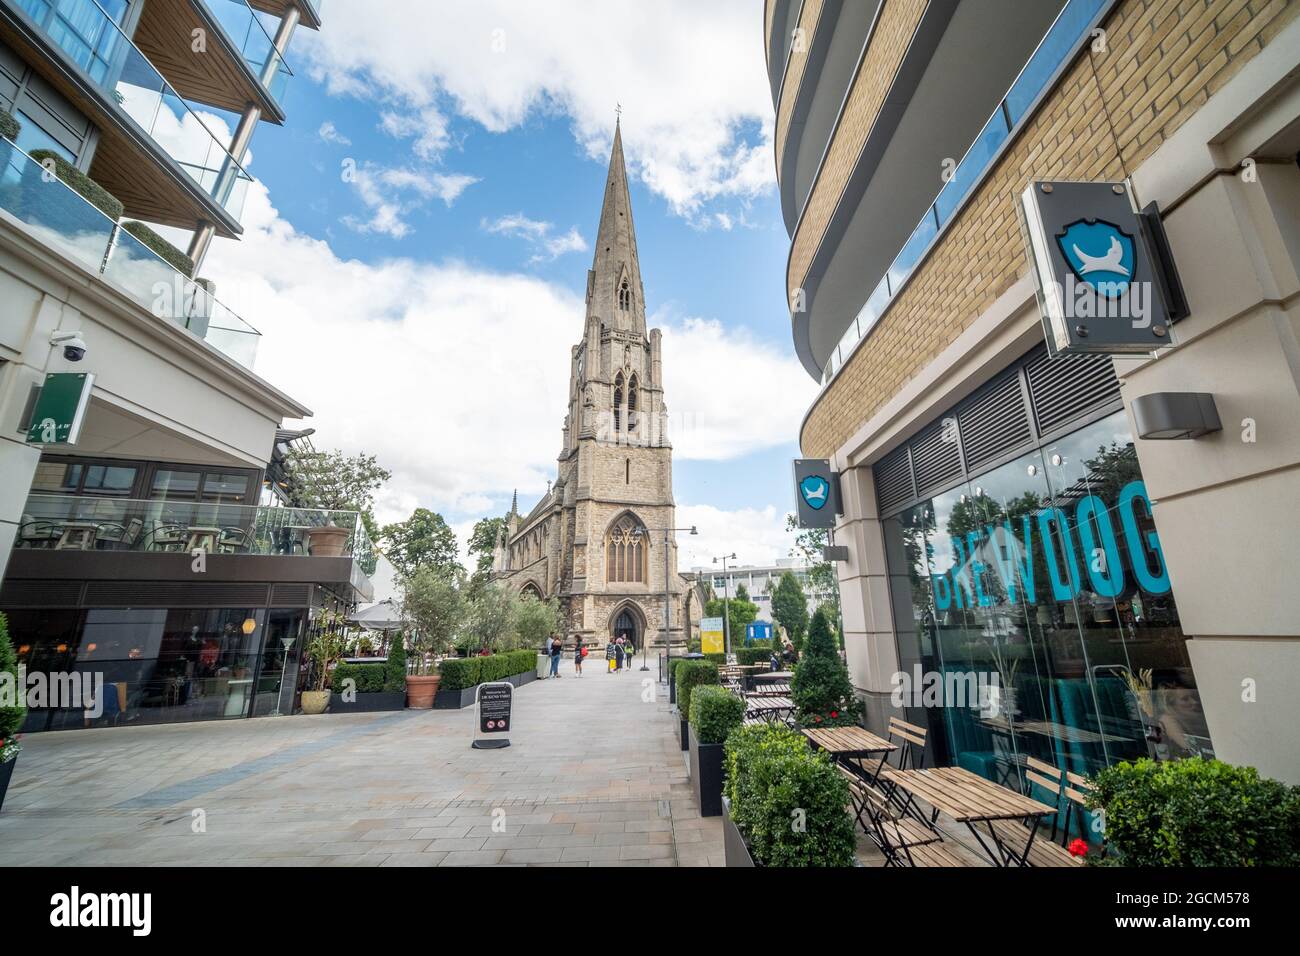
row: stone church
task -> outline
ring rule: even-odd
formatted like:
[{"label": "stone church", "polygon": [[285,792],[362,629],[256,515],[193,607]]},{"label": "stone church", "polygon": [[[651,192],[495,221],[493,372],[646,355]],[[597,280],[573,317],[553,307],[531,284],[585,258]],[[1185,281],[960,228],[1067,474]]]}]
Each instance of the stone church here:
[{"label": "stone church", "polygon": [[578,637],[597,647],[622,634],[639,647],[662,642],[666,576],[671,609],[670,638],[674,645],[685,643],[699,623],[700,607],[696,593],[678,573],[675,534],[663,530],[675,527],[671,445],[667,436],[662,370],[662,331],[646,328],[646,311],[620,129],[616,126],[592,266],[587,276],[585,328],[581,339],[571,350],[570,386],[556,481],[527,515],[519,515],[516,498],[494,555],[494,578],[520,592],[559,600],[566,622],[566,644]]}]

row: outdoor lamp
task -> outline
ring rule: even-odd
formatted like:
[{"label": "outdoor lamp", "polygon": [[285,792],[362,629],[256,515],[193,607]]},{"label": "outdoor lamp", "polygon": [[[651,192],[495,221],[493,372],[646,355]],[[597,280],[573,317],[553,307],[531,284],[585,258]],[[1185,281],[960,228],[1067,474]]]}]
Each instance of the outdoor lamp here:
[{"label": "outdoor lamp", "polygon": [[246,635],[251,635],[256,630],[257,624],[256,620],[252,616],[243,621],[241,628],[243,633]]},{"label": "outdoor lamp", "polygon": [[1139,438],[1146,440],[1163,440],[1194,439],[1223,429],[1212,393],[1173,392],[1147,394],[1133,399],[1130,406]]}]

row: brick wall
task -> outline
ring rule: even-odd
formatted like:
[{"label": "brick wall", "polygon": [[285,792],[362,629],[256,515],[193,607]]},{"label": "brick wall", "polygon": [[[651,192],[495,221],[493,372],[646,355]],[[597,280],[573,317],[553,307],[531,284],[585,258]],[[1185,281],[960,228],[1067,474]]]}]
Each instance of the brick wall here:
[{"label": "brick wall", "polygon": [[927,4],[927,0],[885,0],[863,61],[850,86],[849,99],[840,117],[829,148],[811,191],[793,241],[787,277],[788,289],[792,298],[795,289],[801,287],[817,247],[860,154]]},{"label": "brick wall", "polygon": [[[980,187],[940,243],[816,403],[803,428],[800,440],[804,454],[821,458],[834,452],[1028,269],[1014,203],[1030,179],[1120,179],[1139,165],[1300,12],[1300,0],[1129,0],[1117,6],[1105,23],[1107,51],[1086,53],[1069,70]],[[1094,106],[1101,101],[1109,106],[1109,117]]]},{"label": "brick wall", "polygon": [[775,133],[776,146],[775,150],[778,179],[781,173],[782,157],[791,117],[807,64],[807,54],[820,21],[824,0],[805,0],[801,8],[798,29],[802,30],[802,48],[796,49],[793,44],[781,91],[781,98],[776,118]]}]

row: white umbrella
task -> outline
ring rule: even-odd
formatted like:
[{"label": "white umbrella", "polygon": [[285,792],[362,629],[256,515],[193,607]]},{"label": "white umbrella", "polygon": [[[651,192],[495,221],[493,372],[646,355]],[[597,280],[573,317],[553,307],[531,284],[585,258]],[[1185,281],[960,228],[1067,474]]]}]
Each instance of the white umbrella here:
[{"label": "white umbrella", "polygon": [[355,612],[351,618],[352,623],[359,625],[368,630],[375,631],[384,631],[398,629],[405,627],[406,623],[399,606],[393,600],[389,599],[375,604],[367,608]]}]

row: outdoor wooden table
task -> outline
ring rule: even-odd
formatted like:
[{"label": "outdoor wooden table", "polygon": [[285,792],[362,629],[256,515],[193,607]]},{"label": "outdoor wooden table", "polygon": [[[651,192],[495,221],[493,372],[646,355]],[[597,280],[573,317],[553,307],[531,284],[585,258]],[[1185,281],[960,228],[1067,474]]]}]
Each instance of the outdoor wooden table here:
[{"label": "outdoor wooden table", "polygon": [[[803,733],[816,748],[827,752],[834,761],[873,782],[882,770],[889,753],[898,750],[897,745],[858,726],[804,729]],[[880,761],[872,771],[863,766],[862,760],[880,754]]]},{"label": "outdoor wooden table", "polygon": [[188,536],[186,550],[192,552],[200,549],[211,553],[215,551],[222,529],[218,527],[200,526],[191,526],[187,528]]},{"label": "outdoor wooden table", "polygon": [[781,696],[760,696],[746,699],[746,716],[760,716],[769,718],[778,716],[787,721],[795,708],[795,704],[790,698]]},{"label": "outdoor wooden table", "polygon": [[788,681],[794,677],[794,671],[762,671],[754,674],[752,678],[755,682]]},{"label": "outdoor wooden table", "polygon": [[998,732],[1030,733],[1078,744],[1089,744],[1127,742],[1133,738],[1104,733],[1043,720],[1026,720],[1009,722],[1005,716],[991,718],[982,718],[979,722]]},{"label": "outdoor wooden table", "polygon": [[94,548],[98,524],[94,522],[80,521],[70,521],[62,523],[60,537],[54,548],[61,550],[90,550]]},{"label": "outdoor wooden table", "polygon": [[[1042,818],[1056,812],[1054,808],[987,780],[964,768],[956,767],[903,770],[884,770],[880,776],[894,787],[928,803],[934,811],[928,824],[933,828],[941,811],[966,826],[995,866],[1024,865]],[[1033,818],[1023,850],[1019,852],[1007,847],[993,826],[994,822],[1005,820],[1027,820]],[[986,843],[978,824],[985,824],[987,835],[992,844]]]},{"label": "outdoor wooden table", "polygon": [[774,682],[768,683],[749,691],[747,696],[752,697],[777,696],[789,695],[791,692],[791,687],[789,683],[781,683]]}]

